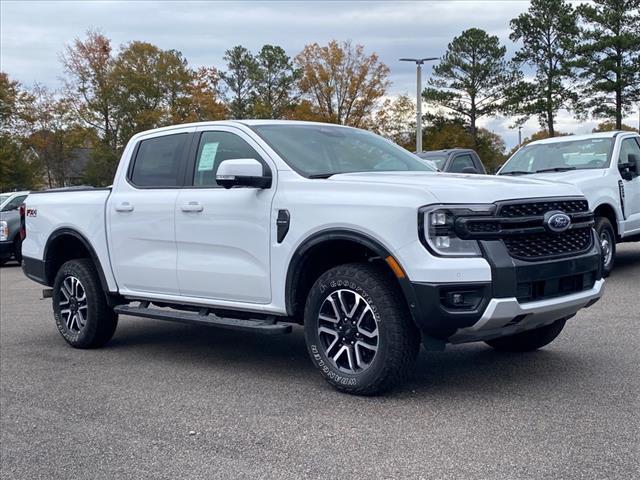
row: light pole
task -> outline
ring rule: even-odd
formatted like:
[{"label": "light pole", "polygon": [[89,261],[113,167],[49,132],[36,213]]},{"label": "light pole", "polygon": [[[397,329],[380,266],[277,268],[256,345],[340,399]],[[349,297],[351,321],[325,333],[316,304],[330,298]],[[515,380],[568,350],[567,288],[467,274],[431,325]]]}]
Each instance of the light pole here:
[{"label": "light pole", "polygon": [[522,128],[523,128],[520,124],[518,127],[518,147],[521,147],[522,145]]},{"label": "light pole", "polygon": [[418,153],[422,151],[422,106],[421,95],[422,91],[421,84],[421,74],[423,62],[437,60],[437,57],[430,57],[428,58],[401,58],[400,61],[412,62],[416,63],[417,69],[417,91],[416,89],[417,110],[416,143],[416,152]]}]

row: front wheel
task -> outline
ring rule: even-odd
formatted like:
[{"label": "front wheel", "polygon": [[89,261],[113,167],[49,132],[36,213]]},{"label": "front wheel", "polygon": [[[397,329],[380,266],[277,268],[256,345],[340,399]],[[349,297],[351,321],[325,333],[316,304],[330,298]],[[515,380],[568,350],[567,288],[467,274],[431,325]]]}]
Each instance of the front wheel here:
[{"label": "front wheel", "polygon": [[311,288],[305,308],[305,337],[311,358],[327,382],[339,390],[354,394],[371,395],[388,390],[406,378],[419,351],[420,335],[412,320],[406,303],[393,279],[380,267],[370,264],[353,263],[335,267],[323,274]]},{"label": "front wheel", "polygon": [[54,282],[52,300],[55,319],[58,330],[66,341],[75,348],[94,348],[102,346],[112,338],[117,325],[117,314],[107,304],[105,295],[102,290],[98,274],[92,262],[87,259],[75,259],[64,263],[57,274]]},{"label": "front wheel", "polygon": [[500,351],[517,352],[523,352],[534,351],[547,345],[557,338],[565,326],[566,320],[560,319],[551,324],[524,332],[491,340],[485,342],[495,349]]},{"label": "front wheel", "polygon": [[608,218],[604,217],[597,217],[595,223],[595,227],[601,247],[603,267],[603,276],[609,276],[609,275],[613,269],[614,265],[616,246],[616,238],[614,229]]}]

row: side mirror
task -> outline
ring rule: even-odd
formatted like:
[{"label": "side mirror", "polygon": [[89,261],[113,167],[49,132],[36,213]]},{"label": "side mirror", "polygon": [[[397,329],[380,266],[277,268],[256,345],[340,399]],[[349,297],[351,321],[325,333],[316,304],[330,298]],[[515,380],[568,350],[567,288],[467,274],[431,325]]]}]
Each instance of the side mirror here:
[{"label": "side mirror", "polygon": [[469,166],[463,168],[462,173],[469,174],[479,174],[478,170],[475,167]]},{"label": "side mirror", "polygon": [[231,159],[222,161],[219,166],[216,172],[216,179],[217,183],[227,189],[237,186],[260,188],[271,188],[272,176],[263,174],[263,166],[258,160],[249,158],[250,159]]},{"label": "side mirror", "polygon": [[631,180],[636,177],[640,175],[640,159],[637,155],[633,154],[629,154],[627,163],[621,163],[618,167],[621,175],[623,179],[627,180]]}]

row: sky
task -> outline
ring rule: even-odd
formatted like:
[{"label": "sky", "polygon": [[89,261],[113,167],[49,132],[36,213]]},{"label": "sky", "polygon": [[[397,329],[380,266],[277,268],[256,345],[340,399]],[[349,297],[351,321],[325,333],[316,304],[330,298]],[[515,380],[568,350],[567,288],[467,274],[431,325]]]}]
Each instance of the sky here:
[{"label": "sky", "polygon": [[[500,38],[511,56],[518,47],[509,40],[509,21],[528,8],[529,0],[424,1],[420,2],[388,1],[365,2],[315,1],[239,1],[233,2],[195,1],[24,1],[0,0],[0,69],[28,87],[36,81],[53,89],[60,88],[62,71],[59,59],[60,52],[77,37],[82,38],[88,29],[97,29],[108,36],[116,46],[135,40],[147,41],[165,49],[179,49],[192,66],[213,66],[224,69],[223,55],[226,49],[241,44],[255,52],[264,44],[281,45],[291,57],[295,55],[307,44],[314,42],[325,44],[331,39],[347,40],[364,45],[367,52],[374,52],[391,68],[389,95],[409,94],[414,98],[416,89],[415,65],[397,61],[402,57],[440,57],[449,42],[467,28],[475,27],[484,29]],[[517,143],[517,130],[512,129],[514,118],[481,119],[481,125],[503,136],[509,149]],[[557,130],[582,134],[590,131],[598,121],[577,121],[567,112],[559,112]],[[540,129],[533,118],[523,127],[523,138]],[[625,120],[627,124],[638,125],[638,113]],[[426,67],[423,73],[423,85],[430,74],[431,67]]]}]

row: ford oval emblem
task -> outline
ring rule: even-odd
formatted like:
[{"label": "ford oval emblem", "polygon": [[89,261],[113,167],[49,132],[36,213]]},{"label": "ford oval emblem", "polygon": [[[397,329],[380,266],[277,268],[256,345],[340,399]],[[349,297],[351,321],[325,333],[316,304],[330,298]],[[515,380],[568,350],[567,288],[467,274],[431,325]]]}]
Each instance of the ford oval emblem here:
[{"label": "ford oval emblem", "polygon": [[553,232],[558,233],[563,232],[569,229],[571,225],[571,218],[563,212],[554,211],[545,213],[544,224],[547,229]]}]

